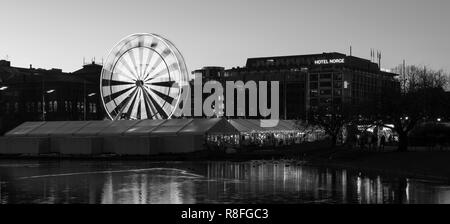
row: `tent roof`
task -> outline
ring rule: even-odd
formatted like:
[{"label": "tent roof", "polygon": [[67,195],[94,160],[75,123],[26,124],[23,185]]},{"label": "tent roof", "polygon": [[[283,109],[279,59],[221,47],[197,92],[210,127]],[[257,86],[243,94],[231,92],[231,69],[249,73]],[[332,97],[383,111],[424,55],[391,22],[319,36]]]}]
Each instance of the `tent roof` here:
[{"label": "tent roof", "polygon": [[114,121],[108,120],[104,120],[100,121],[92,121],[88,123],[88,124],[77,131],[73,133],[73,135],[84,136],[90,136],[97,135],[103,130],[111,126]]},{"label": "tent roof", "polygon": [[250,119],[231,119],[233,120],[229,120],[230,124],[236,128],[240,132],[248,133],[253,132],[258,132],[279,131],[297,131],[298,129],[296,125],[294,120],[279,120],[277,126],[273,127],[261,127],[260,122],[260,120]]},{"label": "tent roof", "polygon": [[207,134],[222,133],[227,133],[225,134],[234,133],[238,134],[238,130],[228,123],[225,119],[221,118],[212,118],[210,119],[195,119],[181,130],[177,133],[180,134],[202,134],[209,133]]},{"label": "tent roof", "polygon": [[84,136],[108,136],[123,135],[128,136],[132,135],[151,136],[178,135],[187,135],[194,134],[198,135],[211,134],[237,134],[240,132],[246,133],[257,132],[280,131],[297,131],[299,130],[294,121],[284,120],[280,120],[277,126],[273,127],[261,127],[260,120],[242,119],[237,119],[227,120],[223,118],[212,118],[208,119],[181,119],[159,120],[124,120],[112,121],[108,120],[98,121],[59,121],[37,122],[26,122],[20,125],[6,134],[6,136],[65,136],[69,135]]},{"label": "tent roof", "polygon": [[28,133],[42,125],[46,123],[44,122],[26,122],[22,124],[13,129],[5,134],[5,136],[26,136]]},{"label": "tent roof", "polygon": [[55,130],[65,125],[68,121],[57,121],[53,122],[46,122],[42,125],[30,131],[27,135],[30,136],[47,136],[51,134],[56,133]]},{"label": "tent roof", "polygon": [[118,120],[113,122],[108,126],[109,127],[102,130],[97,134],[101,135],[121,135],[126,131],[132,127],[140,121],[136,120]]},{"label": "tent roof", "polygon": [[88,125],[91,121],[69,121],[71,122],[67,122],[65,125],[55,128],[53,133],[52,134],[52,135],[59,136],[72,135],[77,132],[84,127]]},{"label": "tent roof", "polygon": [[132,127],[131,127],[126,131],[123,133],[126,135],[142,135],[149,134],[160,125],[166,121],[164,120],[143,120],[139,122]]},{"label": "tent roof", "polygon": [[159,126],[153,130],[152,130],[151,134],[154,136],[163,135],[174,135],[176,134],[182,129],[194,120],[192,119],[169,119],[171,120],[167,120]]}]

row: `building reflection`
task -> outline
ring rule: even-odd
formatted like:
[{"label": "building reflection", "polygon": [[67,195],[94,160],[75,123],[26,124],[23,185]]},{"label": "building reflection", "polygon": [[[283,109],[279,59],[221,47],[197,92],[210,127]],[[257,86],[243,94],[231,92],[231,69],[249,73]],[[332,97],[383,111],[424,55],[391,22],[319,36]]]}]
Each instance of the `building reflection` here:
[{"label": "building reflection", "polygon": [[[279,199],[279,203],[351,203],[370,204],[393,203],[450,203],[450,187],[440,188],[428,188],[424,185],[404,178],[397,178],[384,182],[380,176],[365,176],[357,172],[295,165],[288,162],[264,162],[242,163],[209,163],[207,175],[208,179],[217,181],[209,181],[207,185],[208,197],[210,201],[228,200],[234,202],[239,200],[226,195],[234,195],[243,201],[250,200],[258,201],[270,197],[275,201]],[[431,189],[424,194],[423,189]],[[435,196],[430,198],[429,194]]]},{"label": "building reflection", "polygon": [[[392,203],[450,203],[450,186],[437,182],[428,182],[413,179],[365,174],[349,170],[342,170],[308,166],[299,166],[294,163],[278,161],[257,161],[240,163],[230,162],[188,163],[145,164],[103,164],[87,162],[82,164],[76,163],[43,163],[38,166],[10,164],[6,166],[0,166],[0,203],[102,203],[106,204],[121,203],[143,204],[147,203],[160,204],[227,203],[352,203],[369,204]],[[144,171],[133,171],[137,167],[146,167]],[[111,167],[124,171],[114,171]]]},{"label": "building reflection", "polygon": [[191,204],[195,203],[194,194],[195,196],[194,185],[193,181],[188,181],[178,176],[165,176],[155,175],[151,173],[136,173],[128,175],[120,175],[108,174],[105,181],[101,195],[101,203],[106,204],[118,203],[123,204]]}]

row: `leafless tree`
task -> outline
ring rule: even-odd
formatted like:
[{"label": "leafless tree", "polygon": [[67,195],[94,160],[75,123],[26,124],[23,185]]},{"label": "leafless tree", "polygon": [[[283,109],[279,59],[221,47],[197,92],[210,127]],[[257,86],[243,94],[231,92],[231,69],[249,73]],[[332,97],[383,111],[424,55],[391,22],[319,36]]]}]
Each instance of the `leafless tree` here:
[{"label": "leafless tree", "polygon": [[[399,137],[399,151],[407,151],[408,145],[408,135],[418,124],[424,121],[434,121],[439,117],[445,116],[449,109],[448,94],[445,93],[444,89],[448,81],[448,75],[441,70],[437,71],[412,65],[410,66],[399,66],[395,69],[400,75],[401,91],[397,91],[383,92],[381,98],[381,102],[376,109],[371,108],[373,119],[379,124],[392,129],[398,133]],[[385,124],[393,124],[394,127],[388,126]]]}]

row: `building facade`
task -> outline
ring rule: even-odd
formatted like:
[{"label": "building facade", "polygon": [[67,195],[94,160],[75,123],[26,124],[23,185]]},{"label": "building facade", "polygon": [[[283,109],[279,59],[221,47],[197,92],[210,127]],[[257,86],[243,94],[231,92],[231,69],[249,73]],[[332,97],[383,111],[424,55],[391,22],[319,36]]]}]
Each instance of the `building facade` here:
[{"label": "building facade", "polygon": [[[305,55],[255,58],[249,58],[244,68],[233,68],[225,70],[219,70],[215,67],[207,67],[193,72],[193,74],[203,74],[203,81],[216,80],[224,84],[228,81],[241,81],[245,82],[252,81],[279,81],[279,113],[281,119],[303,119],[320,108],[328,111],[341,109],[346,105],[354,106],[369,100],[376,100],[384,90],[399,90],[400,86],[395,74],[381,70],[378,64],[365,59],[334,52],[328,53]],[[246,114],[235,114],[229,118],[250,118],[247,105]],[[247,95],[245,101],[248,105],[249,100]]]},{"label": "building facade", "polygon": [[83,68],[72,73],[63,72],[59,69],[52,69],[48,70],[30,67],[26,68],[12,67],[9,61],[2,60],[0,63],[0,135],[26,121],[53,121],[76,120],[99,120],[104,118],[103,106],[101,104],[99,89],[99,78],[102,66],[94,63],[82,66]]}]

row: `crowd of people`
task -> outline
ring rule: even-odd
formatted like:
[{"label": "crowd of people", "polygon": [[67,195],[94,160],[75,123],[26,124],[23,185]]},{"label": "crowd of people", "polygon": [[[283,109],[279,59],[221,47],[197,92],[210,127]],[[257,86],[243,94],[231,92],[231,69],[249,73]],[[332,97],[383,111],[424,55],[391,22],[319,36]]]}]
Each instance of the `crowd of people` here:
[{"label": "crowd of people", "polygon": [[398,140],[395,135],[391,133],[387,133],[380,131],[370,131],[364,130],[364,131],[357,133],[352,136],[349,136],[347,143],[351,145],[356,148],[358,148],[362,150],[384,150],[385,146],[394,144]]}]

